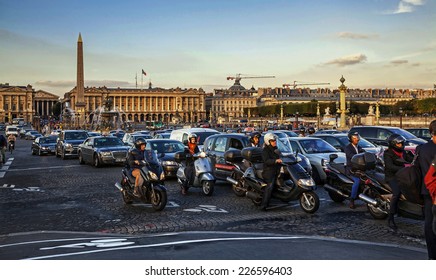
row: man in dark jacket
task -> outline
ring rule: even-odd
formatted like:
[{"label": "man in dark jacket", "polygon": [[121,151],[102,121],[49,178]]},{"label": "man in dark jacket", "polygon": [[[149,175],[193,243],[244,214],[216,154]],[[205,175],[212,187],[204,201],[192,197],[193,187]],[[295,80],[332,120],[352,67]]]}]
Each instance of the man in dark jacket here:
[{"label": "man in dark jacket", "polygon": [[142,168],[141,161],[145,160],[144,159],[144,152],[146,145],[146,141],[142,138],[138,138],[135,142],[135,149],[130,150],[128,154],[128,163],[132,172],[132,176],[136,177],[135,178],[134,196],[139,198],[141,196],[140,193],[139,188],[144,182],[142,177],[140,173],[140,169]]},{"label": "man in dark jacket", "polygon": [[279,153],[276,152],[277,148],[277,136],[272,133],[267,133],[264,137],[265,144],[262,152],[263,166],[262,176],[265,181],[267,185],[264,189],[264,194],[262,200],[261,209],[265,211],[268,206],[274,186],[275,180],[278,176],[280,172],[280,164],[283,162],[280,158]]},{"label": "man in dark jacket", "polygon": [[433,202],[428,190],[425,185],[424,178],[430,167],[432,161],[436,154],[436,120],[434,120],[430,123],[429,130],[432,139],[428,143],[420,145],[416,148],[416,152],[417,158],[415,164],[420,168],[422,175],[423,180],[421,188],[421,193],[424,199],[424,212],[425,218],[424,231],[425,235],[428,254],[428,258],[434,260],[436,259],[436,234],[433,232],[432,227],[433,216],[432,209]]},{"label": "man in dark jacket", "polygon": [[392,190],[392,196],[390,204],[390,211],[388,221],[388,225],[391,229],[395,231],[397,230],[397,226],[394,219],[394,216],[397,212],[398,204],[401,194],[401,190],[395,175],[398,171],[404,167],[406,163],[411,163],[413,160],[413,154],[409,151],[405,151],[404,147],[406,139],[402,136],[398,134],[393,134],[387,139],[388,143],[388,149],[384,152],[385,172],[385,181],[388,183]]},{"label": "man in dark jacket", "polygon": [[351,160],[353,156],[359,153],[363,153],[365,151],[357,144],[360,140],[360,136],[359,136],[358,132],[348,133],[348,137],[350,144],[347,145],[344,150],[346,155],[346,169],[347,175],[351,177],[354,183],[353,183],[351,192],[349,208],[353,209],[355,208],[355,204],[354,202],[357,197],[360,183],[360,178],[356,176],[352,173],[352,167]]}]

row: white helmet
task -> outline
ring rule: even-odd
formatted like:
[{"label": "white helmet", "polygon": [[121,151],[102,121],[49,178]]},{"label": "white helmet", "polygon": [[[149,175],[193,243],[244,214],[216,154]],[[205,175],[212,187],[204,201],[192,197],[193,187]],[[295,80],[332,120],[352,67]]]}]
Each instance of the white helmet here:
[{"label": "white helmet", "polygon": [[277,140],[278,137],[273,133],[267,133],[264,137],[264,143],[267,145],[271,145],[270,142],[272,140],[278,141]]}]

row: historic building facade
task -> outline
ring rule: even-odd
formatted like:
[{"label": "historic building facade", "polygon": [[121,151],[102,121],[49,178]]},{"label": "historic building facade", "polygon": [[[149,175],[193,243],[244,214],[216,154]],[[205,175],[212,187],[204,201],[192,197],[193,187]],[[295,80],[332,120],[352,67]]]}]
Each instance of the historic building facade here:
[{"label": "historic building facade", "polygon": [[[84,91],[85,113],[85,121],[89,123],[97,112],[96,110],[103,107],[107,100],[111,100],[111,110],[119,111],[124,122],[128,121],[132,122],[141,123],[149,121],[160,122],[166,124],[184,122],[194,123],[206,118],[205,99],[205,92],[201,89],[185,89],[177,88],[173,89],[153,88],[151,86],[147,89],[116,88],[98,87],[86,87]],[[75,112],[76,96],[76,87],[66,94],[63,100],[63,111]]]},{"label": "historic building facade", "polygon": [[53,109],[53,105],[60,101],[58,96],[41,90],[35,91],[31,85],[23,86],[13,86],[6,83],[4,84],[0,84],[0,122],[6,122],[4,123],[12,122],[12,118],[23,118],[25,122],[32,122],[35,116],[39,116],[41,118],[46,118],[53,114],[52,109]]}]

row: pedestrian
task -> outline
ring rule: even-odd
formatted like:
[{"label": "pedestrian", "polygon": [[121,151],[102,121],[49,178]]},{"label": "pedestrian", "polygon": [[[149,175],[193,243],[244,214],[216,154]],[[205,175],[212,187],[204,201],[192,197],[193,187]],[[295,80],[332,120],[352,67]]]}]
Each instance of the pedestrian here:
[{"label": "pedestrian", "polygon": [[429,259],[434,260],[436,259],[436,235],[433,231],[432,226],[434,213],[432,212],[433,202],[428,189],[426,187],[424,178],[430,168],[432,161],[436,155],[436,120],[433,120],[429,126],[429,131],[431,136],[431,140],[427,143],[420,145],[416,148],[416,155],[417,157],[415,163],[420,169],[423,180],[421,187],[421,193],[423,197],[424,201],[424,215],[425,219],[424,226],[424,231]]},{"label": "pedestrian", "polygon": [[6,158],[5,153],[8,143],[6,137],[2,134],[0,134],[0,144],[1,160],[4,165],[6,162]]},{"label": "pedestrian", "polygon": [[360,140],[360,136],[359,136],[358,132],[348,133],[348,139],[350,143],[345,147],[346,161],[346,174],[352,178],[353,182],[351,193],[349,206],[351,209],[355,209],[355,200],[357,197],[359,187],[360,183],[360,177],[357,176],[353,174],[351,160],[353,156],[359,153],[363,153],[365,151],[357,144]]},{"label": "pedestrian", "polygon": [[384,152],[385,172],[385,181],[390,185],[392,192],[392,197],[390,203],[390,208],[388,222],[388,227],[395,231],[397,230],[397,226],[394,219],[394,215],[397,213],[399,198],[400,200],[401,190],[395,175],[398,171],[404,167],[406,163],[411,163],[413,160],[413,154],[409,151],[405,151],[404,147],[406,139],[402,136],[398,134],[393,134],[387,139],[388,143],[388,149]]},{"label": "pedestrian", "polygon": [[263,166],[262,176],[265,181],[267,185],[264,189],[264,193],[262,199],[261,206],[260,204],[261,209],[265,211],[267,209],[275,183],[276,178],[279,176],[282,160],[280,158],[279,153],[276,152],[277,148],[277,136],[272,133],[267,133],[264,137],[265,144],[262,152]]}]

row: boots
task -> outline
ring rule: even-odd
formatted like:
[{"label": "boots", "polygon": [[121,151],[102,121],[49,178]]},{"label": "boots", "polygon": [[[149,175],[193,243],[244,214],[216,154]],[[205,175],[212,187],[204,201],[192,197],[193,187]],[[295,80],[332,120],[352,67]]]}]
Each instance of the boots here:
[{"label": "boots", "polygon": [[355,209],[356,207],[355,206],[354,199],[351,198],[350,201],[349,206],[351,209]]},{"label": "boots", "polygon": [[395,232],[396,232],[398,228],[396,224],[394,219],[394,215],[393,213],[389,213],[388,222],[388,227],[394,231]]},{"label": "boots", "polygon": [[141,198],[141,195],[139,191],[139,187],[135,186],[134,189],[133,195],[137,198]]}]

